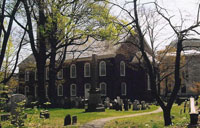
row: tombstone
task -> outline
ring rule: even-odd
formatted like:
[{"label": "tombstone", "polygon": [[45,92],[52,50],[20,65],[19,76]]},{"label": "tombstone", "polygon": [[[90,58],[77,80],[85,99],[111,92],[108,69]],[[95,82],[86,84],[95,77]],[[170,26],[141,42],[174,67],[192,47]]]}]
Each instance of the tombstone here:
[{"label": "tombstone", "polygon": [[105,112],[105,108],[103,104],[102,105],[101,97],[101,93],[99,89],[97,89],[99,75],[98,77],[98,68],[97,55],[95,54],[93,54],[92,57],[91,70],[92,76],[91,80],[92,78],[92,85],[90,89],[89,93],[88,108],[84,111],[89,112]]},{"label": "tombstone", "polygon": [[147,107],[146,106],[145,101],[141,101],[141,110],[146,110]]},{"label": "tombstone", "polygon": [[77,123],[77,116],[72,116],[72,123],[73,125]]},{"label": "tombstone", "polygon": [[139,101],[135,100],[133,103],[133,110],[139,110],[139,106],[137,105],[139,105]]},{"label": "tombstone", "polygon": [[[23,120],[17,121],[18,118],[22,118],[19,116],[23,116],[19,114],[22,112],[22,109],[18,110],[20,109],[16,109],[19,107],[22,108],[25,107],[25,103],[27,102],[27,99],[24,95],[20,94],[13,94],[10,99],[11,105],[11,114],[12,118],[11,123],[14,124],[19,123],[17,124],[22,125],[24,124]],[[20,104],[22,103],[24,102],[24,104]]]},{"label": "tombstone", "polygon": [[128,106],[129,108],[128,104],[128,100],[126,98],[124,101],[124,110],[127,111],[128,111]]},{"label": "tombstone", "polygon": [[110,98],[108,97],[107,96],[104,102],[105,109],[106,108],[110,108]]},{"label": "tombstone", "polygon": [[131,103],[130,99],[128,99],[128,103],[129,109],[131,109],[132,101]]},{"label": "tombstone", "polygon": [[18,103],[23,102],[23,100],[26,104],[27,99],[24,95],[20,94],[13,94],[11,97],[10,101],[11,103],[11,115],[17,115],[18,113],[16,110],[17,107],[19,107]]},{"label": "tombstone", "polygon": [[48,110],[43,110],[45,111],[41,111],[40,114],[40,118],[45,118],[46,119],[50,118],[50,114],[49,114]]},{"label": "tombstone", "polygon": [[71,125],[71,118],[70,114],[69,114],[65,116],[64,122],[64,126]]}]

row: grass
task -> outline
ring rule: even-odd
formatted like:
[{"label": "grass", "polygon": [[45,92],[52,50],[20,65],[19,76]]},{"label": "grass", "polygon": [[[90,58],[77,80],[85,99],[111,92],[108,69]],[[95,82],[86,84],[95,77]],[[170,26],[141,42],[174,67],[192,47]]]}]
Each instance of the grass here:
[{"label": "grass", "polygon": [[[164,124],[162,112],[161,113],[157,113],[143,116],[139,116],[130,118],[126,118],[122,119],[113,120],[106,124],[105,128],[163,128],[164,126]],[[183,105],[180,106],[174,105],[172,109],[171,114],[173,117],[172,121],[174,125],[166,127],[169,128],[182,128],[187,127],[187,125],[189,122],[189,114],[187,110],[187,112],[185,113],[180,114],[184,107],[183,106]],[[188,107],[187,109],[188,110]]]},{"label": "grass", "polygon": [[[33,109],[26,111],[28,114],[28,118],[25,122],[25,126],[26,126],[29,128],[33,127],[34,128],[38,127],[45,128],[62,128],[64,123],[64,119],[67,114],[70,114],[71,116],[76,115],[78,119],[78,123],[76,125],[72,126],[69,126],[75,128],[80,126],[83,124],[93,120],[103,118],[110,117],[127,115],[132,114],[146,112],[155,110],[159,107],[155,106],[151,106],[151,109],[138,111],[131,111],[133,110],[125,111],[118,111],[106,109],[106,111],[104,112],[88,112],[86,113],[84,109],[65,109],[59,108],[53,109],[49,109],[50,115],[50,119],[40,119],[39,116],[39,110],[35,109],[35,112]],[[4,126],[9,123],[8,121],[1,124],[4,125]],[[5,127],[8,128],[10,127]]]}]

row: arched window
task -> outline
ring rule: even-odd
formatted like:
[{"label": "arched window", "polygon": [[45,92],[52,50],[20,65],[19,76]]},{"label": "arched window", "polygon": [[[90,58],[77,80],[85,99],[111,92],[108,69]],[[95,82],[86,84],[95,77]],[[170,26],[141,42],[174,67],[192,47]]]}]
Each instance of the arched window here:
[{"label": "arched window", "polygon": [[29,91],[29,87],[27,86],[25,86],[25,91],[24,89],[25,92],[24,93],[27,97],[27,95]]},{"label": "arched window", "polygon": [[99,64],[99,76],[106,76],[106,62],[105,61],[101,61]]},{"label": "arched window", "polygon": [[85,99],[88,99],[89,97],[89,93],[91,86],[91,84],[89,83],[87,83],[84,85],[85,89]]},{"label": "arched window", "polygon": [[34,87],[34,92],[35,98],[38,97],[38,86],[36,84]]},{"label": "arched window", "polygon": [[58,73],[57,74],[57,78],[59,79],[63,79],[63,69],[60,69]]},{"label": "arched window", "polygon": [[107,90],[107,86],[105,82],[101,82],[103,83],[100,83],[100,86],[101,96],[106,96]]},{"label": "arched window", "polygon": [[90,77],[90,63],[85,63],[84,66],[84,77]]},{"label": "arched window", "polygon": [[125,82],[122,82],[121,85],[121,95],[124,96],[127,94],[127,87]]},{"label": "arched window", "polygon": [[58,85],[57,90],[57,95],[59,96],[63,96],[63,85]]},{"label": "arched window", "polygon": [[70,78],[76,78],[76,65],[74,64],[73,63],[70,67]]},{"label": "arched window", "polygon": [[120,63],[120,76],[125,76],[125,63],[126,62],[122,61]]},{"label": "arched window", "polygon": [[48,96],[48,85],[46,85],[45,88],[45,94],[47,98]]},{"label": "arched window", "polygon": [[151,90],[150,83],[150,78],[148,74],[147,75],[147,90]]},{"label": "arched window", "polygon": [[76,92],[77,94],[76,89],[76,84],[71,84],[70,88],[70,92],[71,96],[76,96]]},{"label": "arched window", "polygon": [[29,81],[29,77],[30,73],[28,70],[25,70],[25,81]]}]

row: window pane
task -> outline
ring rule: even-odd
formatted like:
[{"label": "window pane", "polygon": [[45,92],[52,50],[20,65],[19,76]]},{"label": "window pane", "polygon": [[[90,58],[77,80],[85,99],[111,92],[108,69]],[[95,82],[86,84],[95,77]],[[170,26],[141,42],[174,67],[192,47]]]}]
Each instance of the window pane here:
[{"label": "window pane", "polygon": [[106,74],[106,63],[103,61],[100,62],[100,68],[99,66],[100,70],[100,76],[105,76]]},{"label": "window pane", "polygon": [[120,63],[120,76],[125,76],[125,63],[126,62],[122,61]]}]

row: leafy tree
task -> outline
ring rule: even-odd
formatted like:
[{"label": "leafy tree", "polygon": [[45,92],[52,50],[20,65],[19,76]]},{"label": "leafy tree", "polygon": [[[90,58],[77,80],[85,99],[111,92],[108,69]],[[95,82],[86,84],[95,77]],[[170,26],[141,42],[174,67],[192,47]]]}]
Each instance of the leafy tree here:
[{"label": "leafy tree", "polygon": [[[28,7],[30,3],[23,1],[26,12],[27,20],[29,28],[28,29],[29,37],[34,57],[35,57],[38,74],[38,80],[39,94],[44,96],[38,96],[42,99],[45,99],[44,94],[44,74],[45,66],[49,67],[50,75],[49,84],[50,94],[54,94],[56,93],[55,89],[56,75],[58,71],[62,68],[62,65],[66,57],[66,52],[75,52],[68,46],[79,46],[83,45],[87,43],[90,37],[94,38],[94,40],[99,40],[112,39],[116,38],[118,37],[114,34],[118,34],[119,26],[116,27],[111,21],[116,18],[108,15],[108,9],[106,9],[106,2],[98,2],[85,0],[81,1],[44,1],[40,0],[35,4],[32,3],[33,5],[30,11]],[[38,36],[37,42],[34,41],[33,26],[33,22],[37,23],[38,28],[37,32]],[[39,17],[34,17],[34,12],[35,7],[39,9],[38,13]],[[84,52],[87,48],[77,52]],[[35,21],[32,21],[31,16],[33,16]],[[49,57],[49,65],[46,62]],[[49,95],[52,100],[54,96]]]}]

